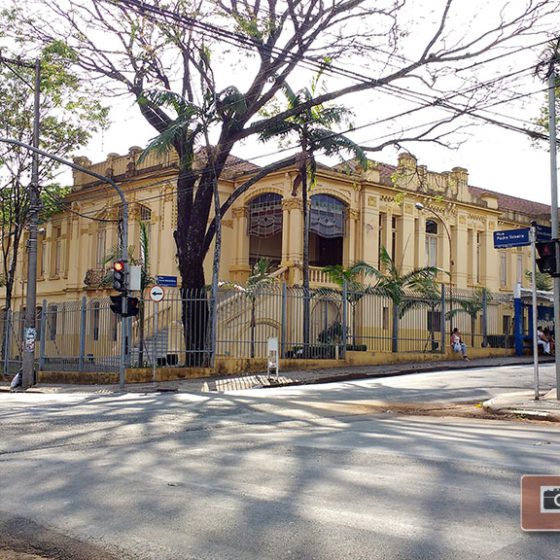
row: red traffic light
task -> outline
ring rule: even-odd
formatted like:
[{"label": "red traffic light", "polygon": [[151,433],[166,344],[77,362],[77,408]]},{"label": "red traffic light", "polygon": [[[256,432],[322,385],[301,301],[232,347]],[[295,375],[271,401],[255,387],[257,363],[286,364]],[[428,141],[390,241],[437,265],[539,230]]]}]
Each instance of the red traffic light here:
[{"label": "red traffic light", "polygon": [[125,261],[120,260],[113,262],[113,289],[122,292],[127,292],[126,281],[126,265]]}]

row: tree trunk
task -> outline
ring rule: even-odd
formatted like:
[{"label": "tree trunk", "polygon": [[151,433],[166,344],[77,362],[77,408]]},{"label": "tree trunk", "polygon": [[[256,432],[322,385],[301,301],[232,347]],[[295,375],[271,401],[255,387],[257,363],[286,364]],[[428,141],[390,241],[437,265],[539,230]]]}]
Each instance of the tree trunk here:
[{"label": "tree trunk", "polygon": [[475,344],[475,339],[476,319],[476,314],[475,316],[471,316],[471,348],[474,348]]},{"label": "tree trunk", "polygon": [[399,308],[398,304],[394,303],[393,308],[392,320],[393,318],[392,327],[392,352],[397,354],[398,350],[398,341],[399,319]]},{"label": "tree trunk", "polygon": [[207,334],[209,311],[206,291],[203,265],[205,255],[202,247],[208,215],[209,206],[212,196],[212,191],[203,184],[199,185],[195,203],[192,205],[192,191],[194,187],[192,179],[183,179],[180,174],[178,181],[178,225],[175,237],[177,249],[182,289],[182,316],[186,357],[185,365],[189,367],[197,367],[205,365]]},{"label": "tree trunk", "polygon": [[[6,356],[10,349],[6,346],[6,338],[7,330],[11,327],[8,323],[9,312],[12,307],[12,297],[15,278],[15,273],[17,266],[17,259],[19,248],[19,244],[21,237],[21,229],[17,229],[13,232],[14,238],[9,269],[6,276],[5,297],[4,324],[2,331],[2,340],[1,344],[2,352],[2,357],[3,363],[6,363]],[[8,373],[6,370],[4,373]]]},{"label": "tree trunk", "polygon": [[253,358],[255,357],[255,338],[256,320],[255,299],[251,299],[251,307],[250,330],[250,357]]},{"label": "tree trunk", "polygon": [[354,352],[356,349],[356,344],[357,346],[356,337],[356,312],[357,302],[353,302],[355,303],[351,303],[352,315],[352,343],[354,347]]}]

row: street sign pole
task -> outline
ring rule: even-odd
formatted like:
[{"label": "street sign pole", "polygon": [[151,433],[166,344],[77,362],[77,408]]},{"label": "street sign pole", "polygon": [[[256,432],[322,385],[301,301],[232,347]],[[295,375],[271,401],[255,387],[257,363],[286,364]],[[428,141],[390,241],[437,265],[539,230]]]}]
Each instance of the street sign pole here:
[{"label": "street sign pole", "polygon": [[[555,65],[558,55],[558,43],[550,63],[548,79],[548,92],[550,163],[551,191],[551,217],[552,239],[558,240],[558,204],[557,181],[557,160],[556,155],[557,151],[556,140],[556,124],[555,103],[556,99],[555,92],[556,80]],[[554,290],[553,294],[554,300],[554,328],[555,338],[560,332],[560,278],[555,276],[553,286]],[[555,355],[556,385],[557,400],[560,400],[560,352],[556,350]],[[559,262],[558,247],[558,242],[556,245],[556,254],[557,262]]]},{"label": "street sign pole", "polygon": [[537,300],[536,277],[536,225],[531,226],[531,262],[532,272],[531,276],[532,282],[532,319],[533,327],[532,331],[533,345],[534,383],[534,399],[539,401],[539,374],[538,353],[537,330]]}]

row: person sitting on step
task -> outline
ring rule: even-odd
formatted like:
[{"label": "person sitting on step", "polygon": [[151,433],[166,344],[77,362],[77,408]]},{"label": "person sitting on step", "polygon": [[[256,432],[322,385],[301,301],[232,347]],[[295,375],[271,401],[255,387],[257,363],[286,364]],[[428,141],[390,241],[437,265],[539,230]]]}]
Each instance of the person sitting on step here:
[{"label": "person sitting on step", "polygon": [[464,360],[470,360],[467,356],[467,352],[466,345],[462,340],[462,338],[458,328],[456,327],[452,330],[451,339],[451,345],[455,353],[456,352],[461,352]]}]

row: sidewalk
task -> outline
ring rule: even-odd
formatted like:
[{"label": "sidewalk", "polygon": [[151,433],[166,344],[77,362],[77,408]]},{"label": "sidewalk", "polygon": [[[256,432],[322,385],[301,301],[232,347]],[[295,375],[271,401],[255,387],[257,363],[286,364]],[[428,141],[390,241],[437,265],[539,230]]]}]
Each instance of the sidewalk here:
[{"label": "sidewalk", "polygon": [[504,414],[515,415],[537,420],[546,420],[556,422],[560,422],[560,403],[557,399],[556,388],[545,393],[541,394],[539,400],[534,400],[534,391],[527,391],[504,394],[484,402],[482,407],[487,411],[496,414]]},{"label": "sidewalk", "polygon": [[[348,366],[336,368],[309,370],[294,370],[281,372],[277,379],[270,379],[267,374],[244,375],[150,383],[127,384],[124,392],[136,393],[165,392],[225,392],[255,388],[322,383],[359,379],[402,375],[425,372],[468,369],[483,367],[497,367],[511,365],[530,365],[534,359],[530,356],[508,356],[510,357],[475,359],[468,361],[457,360],[370,366]],[[28,390],[28,392],[57,393],[105,394],[123,392],[117,385],[92,385],[40,384]],[[0,380],[0,391],[9,391],[9,382]],[[552,362],[549,357],[541,363]]]}]

